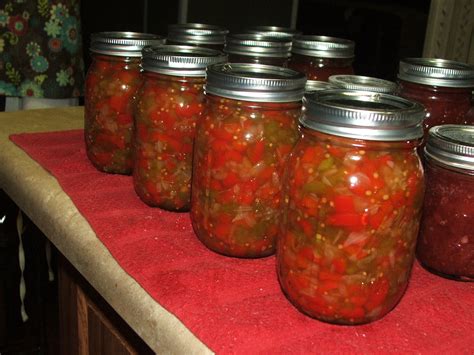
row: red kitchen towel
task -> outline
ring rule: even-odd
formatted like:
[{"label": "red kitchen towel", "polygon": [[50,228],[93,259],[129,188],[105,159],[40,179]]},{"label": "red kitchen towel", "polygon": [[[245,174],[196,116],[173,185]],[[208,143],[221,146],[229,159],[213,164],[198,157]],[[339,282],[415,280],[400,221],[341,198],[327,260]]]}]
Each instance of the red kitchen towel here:
[{"label": "red kitchen towel", "polygon": [[306,316],[296,310],[282,294],[276,276],[274,257],[250,260],[230,258],[213,253],[203,246],[194,235],[188,214],[171,213],[147,206],[135,195],[131,177],[101,173],[90,164],[86,156],[82,130],[12,135],[11,139],[54,176],[90,224],[99,238],[126,272],[130,274],[156,301],[179,318],[206,345],[218,353],[366,353],[384,353],[388,352],[437,354],[474,352],[474,284],[451,281],[432,275],[416,264],[406,293],[397,307],[381,320],[367,325],[355,326],[339,326],[323,323]]}]

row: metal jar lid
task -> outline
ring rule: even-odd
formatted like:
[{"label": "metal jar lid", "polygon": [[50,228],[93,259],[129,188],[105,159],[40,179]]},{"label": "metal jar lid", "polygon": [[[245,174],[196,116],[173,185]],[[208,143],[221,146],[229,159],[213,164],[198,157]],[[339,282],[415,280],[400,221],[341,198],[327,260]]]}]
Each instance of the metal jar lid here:
[{"label": "metal jar lid", "polygon": [[300,101],[303,96],[306,79],[305,75],[290,69],[286,68],[268,65],[244,63],[228,63],[209,66],[207,70],[207,81],[205,85],[205,92],[211,94],[228,98],[239,100],[258,102],[289,102]]},{"label": "metal jar lid", "polygon": [[474,126],[456,125],[442,125],[430,128],[424,150],[424,154],[437,162],[447,166],[464,170],[468,170],[474,174]]},{"label": "metal jar lid", "polygon": [[465,63],[448,60],[431,58],[407,58],[400,61],[399,68],[398,78],[410,82],[428,85],[458,88],[467,88],[474,87],[474,66]]},{"label": "metal jar lid", "polygon": [[246,29],[245,32],[250,33],[254,33],[265,34],[266,36],[282,38],[288,39],[292,39],[296,35],[301,34],[301,32],[291,28],[286,27],[274,26],[253,26]]},{"label": "metal jar lid", "polygon": [[194,23],[186,23],[184,24],[173,24],[168,26],[168,34],[167,39],[170,41],[186,44],[205,44],[224,45],[226,37],[229,31],[222,27],[214,25]]},{"label": "metal jar lid", "polygon": [[211,49],[193,46],[165,45],[158,47],[146,47],[143,49],[142,66],[143,70],[168,75],[179,76],[202,77],[206,76],[206,67],[211,64],[227,62],[227,55],[220,51]]},{"label": "metal jar lid", "polygon": [[305,87],[305,93],[309,93],[317,91],[333,89],[337,88],[336,87],[330,83],[325,81],[313,80],[307,80]]},{"label": "metal jar lid", "polygon": [[117,56],[136,57],[141,57],[142,48],[150,45],[155,46],[163,45],[165,41],[164,37],[155,34],[131,32],[99,32],[91,35],[91,41],[90,48],[91,52],[100,54]]},{"label": "metal jar lid", "polygon": [[421,138],[423,134],[422,124],[425,114],[423,106],[419,104],[393,95],[362,91],[357,91],[337,89],[321,91],[310,94],[306,94],[303,100],[303,112],[300,118],[300,123],[305,127],[325,133],[350,138],[361,139],[375,141],[401,141]]},{"label": "metal jar lid", "polygon": [[316,57],[331,58],[354,58],[354,53],[355,43],[350,40],[335,37],[311,35],[298,35],[293,38],[293,42],[292,53]]},{"label": "metal jar lid", "polygon": [[291,38],[275,37],[270,37],[263,34],[251,33],[245,34],[232,34],[227,36],[224,51],[231,54],[246,56],[271,57],[288,58],[291,54]]},{"label": "metal jar lid", "polygon": [[336,87],[349,90],[358,90],[375,92],[384,93],[394,93],[397,89],[397,84],[391,81],[381,79],[373,77],[364,76],[356,75],[333,75],[328,78],[328,81]]}]

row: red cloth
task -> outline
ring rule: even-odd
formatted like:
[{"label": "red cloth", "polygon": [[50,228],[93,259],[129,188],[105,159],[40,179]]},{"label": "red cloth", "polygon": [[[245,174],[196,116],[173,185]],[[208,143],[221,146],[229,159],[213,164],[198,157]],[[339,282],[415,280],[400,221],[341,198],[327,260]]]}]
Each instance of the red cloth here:
[{"label": "red cloth", "polygon": [[89,162],[86,156],[82,130],[15,135],[10,138],[54,176],[90,224],[99,238],[126,272],[130,274],[156,301],[179,318],[208,347],[219,353],[332,353],[336,352],[365,353],[398,352],[407,353],[474,353],[474,284],[451,281],[432,275],[416,264],[406,293],[397,307],[380,321],[360,326],[339,326],[322,323],[298,312],[286,299],[280,289],[276,276],[274,257],[251,260],[228,258],[211,252],[200,243],[193,232],[188,214],[179,214],[148,207],[138,199],[134,191],[131,177],[99,173]]}]

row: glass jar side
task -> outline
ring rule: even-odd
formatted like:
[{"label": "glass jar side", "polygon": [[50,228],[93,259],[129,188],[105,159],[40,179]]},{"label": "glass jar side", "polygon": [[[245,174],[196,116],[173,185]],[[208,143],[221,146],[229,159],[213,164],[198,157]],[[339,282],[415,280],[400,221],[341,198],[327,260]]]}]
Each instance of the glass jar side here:
[{"label": "glass jar side", "polygon": [[353,58],[332,58],[314,57],[295,53],[294,52],[289,60],[288,66],[289,68],[303,73],[307,76],[308,80],[328,81],[329,77],[333,75],[344,74],[354,74],[352,63],[353,63]]},{"label": "glass jar side", "polygon": [[140,82],[140,58],[110,56],[94,54],[86,76],[85,85],[85,124],[84,129],[87,157],[98,170],[109,173],[130,174],[132,170],[132,138],[134,98]]},{"label": "glass jar side", "polygon": [[395,306],[404,293],[413,263],[424,190],[423,169],[416,149],[418,141],[394,142],[390,143],[349,139],[321,133],[302,127],[302,137],[295,146],[288,161],[284,182],[284,211],[278,243],[277,258],[278,277],[284,293],[295,306],[308,315],[327,322],[339,324],[358,324],[370,322],[381,318]]},{"label": "glass jar side", "polygon": [[203,110],[204,93],[203,93],[204,77],[181,77],[159,74],[145,71],[142,75],[143,82],[137,94],[135,113],[134,163],[133,180],[135,190],[140,198],[149,205],[172,211],[189,211],[190,207],[192,164],[192,154],[196,123]]},{"label": "glass jar side", "polygon": [[229,62],[236,63],[248,63],[261,64],[278,66],[283,67],[288,67],[288,58],[284,57],[271,57],[263,56],[247,55],[243,55],[228,53]]},{"label": "glass jar side", "polygon": [[280,205],[281,181],[284,163],[298,136],[298,119],[301,109],[301,102],[281,103],[262,103],[234,100],[208,94],[205,111],[198,124],[194,149],[191,219],[197,236],[208,248],[224,255],[248,258],[263,257],[274,253],[278,222],[281,217]]},{"label": "glass jar side", "polygon": [[441,276],[454,279],[474,281],[474,230],[473,226],[474,216],[474,171],[457,170],[453,168],[449,168],[425,156],[425,167],[427,184],[423,216],[420,229],[420,234],[417,246],[417,258],[425,268]]},{"label": "glass jar side", "polygon": [[426,117],[424,121],[424,127],[425,137],[430,127],[446,124],[463,124],[466,116],[471,107],[471,94],[472,88],[455,88],[435,86],[414,83],[399,79],[398,95],[407,99],[418,102],[424,105],[426,109]]}]

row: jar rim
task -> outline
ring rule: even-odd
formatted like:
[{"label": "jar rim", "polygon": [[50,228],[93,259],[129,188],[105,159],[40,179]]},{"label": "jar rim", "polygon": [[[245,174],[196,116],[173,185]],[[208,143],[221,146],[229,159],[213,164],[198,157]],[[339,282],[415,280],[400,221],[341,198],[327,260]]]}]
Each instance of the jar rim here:
[{"label": "jar rim", "polygon": [[220,45],[224,45],[226,36],[230,32],[226,28],[217,25],[198,23],[186,23],[182,24],[170,24],[168,27],[168,31],[167,40],[172,41],[186,43]]},{"label": "jar rim", "polygon": [[106,32],[99,32],[91,34],[90,39],[91,39],[90,50],[93,53],[108,55],[130,57],[141,57],[141,52],[143,47],[152,45],[155,46],[163,45],[165,42],[165,38],[159,35],[147,33],[120,31],[110,31]]},{"label": "jar rim", "polygon": [[168,75],[179,76],[187,76],[204,77],[206,73],[206,67],[213,64],[227,62],[227,55],[220,51],[202,47],[192,46],[169,45],[157,46],[159,47],[148,46],[143,48],[142,53],[142,61],[141,65],[144,70]]},{"label": "jar rim", "polygon": [[268,36],[262,33],[241,33],[237,34],[232,34],[227,37],[224,49],[225,53],[249,56],[280,57],[287,58],[291,55],[291,48],[292,44],[291,39],[280,37],[274,37]]},{"label": "jar rim", "polygon": [[467,170],[474,171],[474,127],[463,125],[449,125],[443,125],[431,127],[428,132],[427,142],[424,148],[424,154],[433,160],[446,166],[463,170]]},{"label": "jar rim", "polygon": [[293,38],[292,53],[309,56],[328,58],[353,58],[354,56],[355,42],[351,40],[336,37],[315,35],[297,35]]},{"label": "jar rim", "polygon": [[397,84],[394,82],[374,77],[358,75],[333,75],[328,78],[328,81],[336,87],[337,87],[349,90],[353,90],[370,91],[382,93],[386,93],[390,94],[395,92],[397,88]]},{"label": "jar rim", "polygon": [[336,87],[332,84],[330,82],[318,80],[307,80],[305,87],[305,93],[309,93],[317,91],[332,89],[336,89]]},{"label": "jar rim", "polygon": [[247,33],[255,33],[264,34],[269,37],[278,38],[292,39],[296,35],[302,34],[301,31],[296,30],[289,27],[275,26],[251,26],[244,31]]},{"label": "jar rim", "polygon": [[303,96],[306,79],[305,75],[292,69],[269,65],[246,63],[222,63],[209,66],[206,71],[207,77],[206,83],[204,89],[206,93],[233,99],[258,102],[286,102],[301,101]]},{"label": "jar rim", "polygon": [[305,94],[303,101],[303,110],[300,120],[301,125],[314,130],[343,137],[376,141],[389,141],[416,140],[423,137],[423,130],[422,123],[425,116],[425,111],[422,105],[391,94],[377,93],[366,91],[362,91],[338,89],[331,89]]},{"label": "jar rim", "polygon": [[398,78],[405,81],[427,85],[458,88],[474,88],[474,65],[469,64],[456,61],[436,58],[404,58],[399,63],[399,69]]}]

